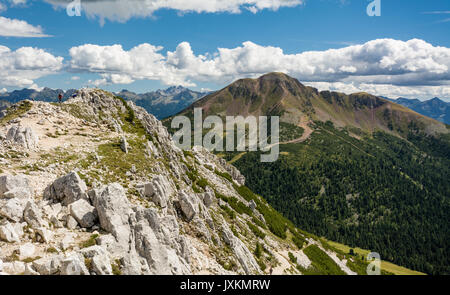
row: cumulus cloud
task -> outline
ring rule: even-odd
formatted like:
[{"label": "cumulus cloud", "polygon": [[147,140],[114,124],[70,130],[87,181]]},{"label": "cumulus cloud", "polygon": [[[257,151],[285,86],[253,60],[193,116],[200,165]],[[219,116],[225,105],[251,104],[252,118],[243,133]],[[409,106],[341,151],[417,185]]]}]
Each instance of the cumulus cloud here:
[{"label": "cumulus cloud", "polygon": [[0,36],[9,37],[51,37],[48,35],[44,34],[42,28],[39,26],[34,26],[22,20],[6,18],[7,17],[0,16]]},{"label": "cumulus cloud", "polygon": [[[239,78],[257,77],[268,72],[280,71],[297,78],[302,82],[322,90],[329,89],[348,93],[362,91],[390,97],[403,96],[419,98],[433,96],[450,98],[450,48],[435,46],[419,39],[404,41],[389,39],[377,39],[363,44],[322,51],[310,51],[287,55],[280,47],[261,46],[252,42],[246,42],[235,48],[218,48],[216,52],[196,55],[188,42],[182,42],[172,51],[164,51],[163,47],[145,43],[126,50],[120,45],[104,46],[89,44],[73,47],[69,50],[70,57],[64,69],[74,75],[73,81],[83,73],[97,73],[99,77],[88,82],[92,85],[99,86],[110,84],[129,84],[139,80],[155,80],[167,85],[180,85],[191,88],[201,82],[215,83],[222,86]],[[63,59],[37,48],[23,47],[13,51],[4,46],[0,46],[0,86],[35,87],[35,79],[63,70]]]},{"label": "cumulus cloud", "polygon": [[55,73],[61,70],[63,66],[63,58],[54,56],[51,54],[41,49],[29,47],[22,47],[14,51],[5,46],[0,46],[0,86],[27,87],[36,87],[34,80],[50,74]]},{"label": "cumulus cloud", "polygon": [[346,83],[342,82],[307,82],[306,85],[317,88],[321,91],[326,90],[348,93],[367,92],[375,95],[388,97],[391,98],[396,98],[401,97],[426,99],[431,97],[450,98],[450,86],[400,86],[389,84],[354,83],[350,82]]},{"label": "cumulus cloud", "polygon": [[[99,18],[102,22],[106,19],[113,21],[124,22],[134,17],[146,17],[151,16],[154,12],[164,9],[172,9],[184,13],[194,12],[197,13],[215,13],[220,12],[239,13],[243,10],[248,10],[254,13],[266,9],[277,10],[282,7],[294,7],[302,4],[303,0],[206,0],[132,0],[128,1],[114,0],[83,0],[81,3],[82,9],[88,17]],[[45,0],[55,6],[64,8],[73,0]]]},{"label": "cumulus cloud", "polygon": [[[414,39],[405,42],[391,39],[377,39],[364,44],[348,46],[340,49],[332,49],[324,51],[311,51],[294,54],[285,54],[281,48],[269,46],[261,46],[248,41],[235,48],[220,48],[214,53],[203,55],[195,54],[188,42],[181,42],[175,50],[162,54],[163,48],[146,43],[125,51],[121,45],[103,46],[88,44],[71,48],[70,53],[71,57],[70,66],[72,71],[99,73],[102,77],[95,83],[102,84],[127,84],[137,80],[158,80],[167,85],[195,86],[195,82],[215,82],[219,84],[229,83],[238,78],[249,77],[256,77],[267,72],[280,71],[291,75],[306,83],[326,82],[342,90],[345,84],[348,90],[370,89],[377,93],[386,92],[389,87],[395,87],[404,92],[407,87],[435,87],[433,91],[440,91],[446,93],[443,86],[450,85],[450,48],[434,46],[422,40]],[[374,85],[371,89],[367,86]]]},{"label": "cumulus cloud", "polygon": [[0,13],[6,11],[7,9],[6,5],[0,2]]},{"label": "cumulus cloud", "polygon": [[121,45],[103,46],[88,44],[71,48],[69,52],[71,57],[70,66],[70,70],[76,72],[83,72],[100,73],[101,79],[90,82],[97,86],[108,84],[129,84],[137,80],[158,80],[167,85],[173,85],[194,86],[194,84],[186,81],[186,75],[184,75],[174,66],[168,64],[165,57],[160,52],[163,48],[145,43],[135,47],[128,51],[124,50]]}]

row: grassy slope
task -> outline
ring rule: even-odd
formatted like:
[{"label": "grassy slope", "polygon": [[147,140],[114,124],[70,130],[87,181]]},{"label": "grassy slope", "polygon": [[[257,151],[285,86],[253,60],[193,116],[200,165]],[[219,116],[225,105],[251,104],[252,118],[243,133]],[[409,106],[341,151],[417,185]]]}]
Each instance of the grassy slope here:
[{"label": "grassy slope", "polygon": [[[381,269],[388,272],[392,273],[396,275],[425,275],[424,273],[412,270],[409,269],[401,266],[399,266],[390,262],[381,260]],[[367,250],[356,247],[356,248],[352,248],[348,246],[343,244],[327,240],[327,243],[331,246],[345,253],[349,253],[351,248],[352,249],[353,249],[354,253],[361,255],[365,257],[372,251],[368,250]]]}]

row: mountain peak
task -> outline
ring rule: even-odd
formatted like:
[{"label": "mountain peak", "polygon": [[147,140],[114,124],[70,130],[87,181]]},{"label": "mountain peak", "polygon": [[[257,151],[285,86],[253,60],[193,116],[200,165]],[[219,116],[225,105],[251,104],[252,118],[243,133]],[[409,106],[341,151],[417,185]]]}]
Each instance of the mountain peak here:
[{"label": "mountain peak", "polygon": [[[327,91],[318,92],[315,88],[305,86],[296,79],[284,73],[272,72],[255,79],[240,79],[219,91],[204,97],[185,111],[191,112],[194,107],[202,107],[206,115],[250,116],[267,116],[280,115],[280,121],[296,125],[306,122],[323,121],[321,122],[331,121],[338,127],[352,126],[368,132],[379,129],[406,135],[408,131],[406,126],[413,120],[428,125],[433,125],[432,132],[441,132],[446,133],[447,129],[440,123],[418,114],[414,114],[406,108],[399,106],[393,106],[392,102],[365,92],[349,94]],[[392,120],[396,121],[395,130]],[[394,113],[391,109],[395,109]]]},{"label": "mountain peak", "polygon": [[435,102],[441,102],[446,103],[444,101],[437,97],[432,98],[430,101]]},{"label": "mountain peak", "polygon": [[282,72],[271,72],[266,74],[265,74],[259,77],[259,79],[281,79],[290,80],[295,79]]}]

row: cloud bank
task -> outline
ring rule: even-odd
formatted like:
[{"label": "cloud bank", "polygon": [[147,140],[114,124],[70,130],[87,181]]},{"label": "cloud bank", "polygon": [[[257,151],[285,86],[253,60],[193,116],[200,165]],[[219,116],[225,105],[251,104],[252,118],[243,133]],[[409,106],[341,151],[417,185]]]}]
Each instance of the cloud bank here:
[{"label": "cloud bank", "polygon": [[434,46],[422,40],[414,39],[405,42],[391,39],[377,39],[364,44],[323,51],[312,51],[286,55],[280,47],[262,46],[247,41],[237,48],[219,48],[216,53],[202,55],[194,53],[188,42],[180,43],[175,50],[162,54],[163,48],[145,43],[128,50],[123,49],[121,45],[103,46],[88,44],[70,48],[70,70],[78,72],[100,73],[101,79],[94,81],[95,85],[112,84],[127,84],[139,80],[157,80],[167,85],[195,86],[197,82],[214,82],[218,84],[225,84],[242,77],[256,77],[268,72],[278,71],[287,73],[310,85],[325,86],[341,91],[371,89],[378,94],[380,90],[395,89],[403,91],[412,88],[419,89],[412,94],[422,92],[426,89],[433,89],[433,93],[439,92],[449,98],[450,76],[450,48]]},{"label": "cloud bank", "polygon": [[[304,0],[210,0],[206,1],[202,0],[131,0],[127,1],[115,0],[81,0],[82,9],[87,16],[93,18],[99,18],[103,23],[105,19],[112,21],[125,22],[134,17],[148,17],[154,14],[157,10],[170,9],[175,10],[181,13],[218,13],[222,12],[235,13],[240,13],[244,10],[248,10],[255,13],[265,9],[276,10],[283,7],[294,7],[302,4]],[[64,8],[73,0],[45,0],[55,6]]]},{"label": "cloud bank", "polygon": [[266,73],[276,71],[284,72],[298,79],[302,82],[322,90],[329,89],[348,93],[363,91],[391,97],[402,96],[423,98],[433,96],[450,98],[450,48],[435,46],[419,39],[404,41],[389,39],[376,39],[363,44],[322,51],[310,51],[287,55],[280,47],[262,46],[249,41],[235,48],[218,48],[216,52],[202,54],[194,53],[189,42],[182,42],[172,51],[165,51],[163,47],[145,43],[126,50],[119,44],[107,46],[88,44],[72,47],[69,51],[69,57],[63,68],[62,57],[56,57],[40,49],[24,48],[12,51],[5,47],[0,47],[0,86],[13,86],[34,84],[33,80],[48,74],[63,70],[79,76],[85,73],[98,75],[97,79],[89,82],[97,87],[109,84],[129,84],[139,80],[155,80],[169,86],[180,85],[191,87],[204,83],[213,83],[222,86],[240,78],[254,78]]}]

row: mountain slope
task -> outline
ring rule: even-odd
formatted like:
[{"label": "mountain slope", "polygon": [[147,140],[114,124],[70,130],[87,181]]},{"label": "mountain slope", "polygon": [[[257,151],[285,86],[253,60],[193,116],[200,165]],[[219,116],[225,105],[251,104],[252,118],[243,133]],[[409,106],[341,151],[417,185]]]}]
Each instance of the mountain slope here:
[{"label": "mountain slope", "polygon": [[208,93],[198,92],[179,86],[177,87],[171,87],[165,90],[160,90],[139,94],[126,90],[122,90],[118,95],[128,100],[132,101],[137,105],[142,107],[159,119],[165,118],[175,114],[184,109]]},{"label": "mountain slope", "polygon": [[258,196],[244,186],[245,179],[238,170],[221,159],[200,148],[185,153],[175,147],[167,131],[158,120],[143,109],[112,94],[98,89],[82,89],[72,98],[60,105],[42,102],[23,101],[9,108],[6,115],[0,121],[0,273],[17,274],[183,274],[267,274],[272,267],[274,274],[291,273],[318,274],[364,274],[367,262],[331,247],[324,241],[298,229]]},{"label": "mountain slope", "polygon": [[450,273],[449,251],[450,187],[448,180],[450,176],[450,144],[449,127],[442,123],[414,112],[402,106],[365,93],[347,95],[328,91],[319,92],[283,74],[273,73],[257,79],[240,80],[221,90],[202,99],[181,113],[190,116],[194,107],[201,107],[206,115],[281,115],[281,128],[280,159],[273,163],[259,163],[259,153],[223,153],[223,157],[235,165],[246,177],[248,186],[300,227],[315,234],[340,242],[378,252],[382,258],[410,268],[433,274]]},{"label": "mountain slope", "polygon": [[193,108],[201,107],[205,115],[213,114],[222,116],[231,115],[255,116],[266,115],[280,115],[280,122],[298,125],[306,118],[310,121],[332,121],[336,127],[352,127],[361,129],[368,132],[379,130],[406,136],[411,125],[429,134],[442,133],[448,132],[444,124],[416,113],[406,108],[379,97],[364,93],[359,93],[348,95],[341,93],[325,91],[319,92],[315,88],[304,86],[297,80],[282,73],[271,73],[256,79],[245,79],[239,80],[226,87],[199,100],[180,114],[192,113]]},{"label": "mountain slope", "polygon": [[432,99],[425,101],[421,101],[417,99],[409,99],[405,98],[391,99],[391,101],[404,106],[413,110],[421,114],[450,125],[450,103],[442,100],[436,97]]}]

